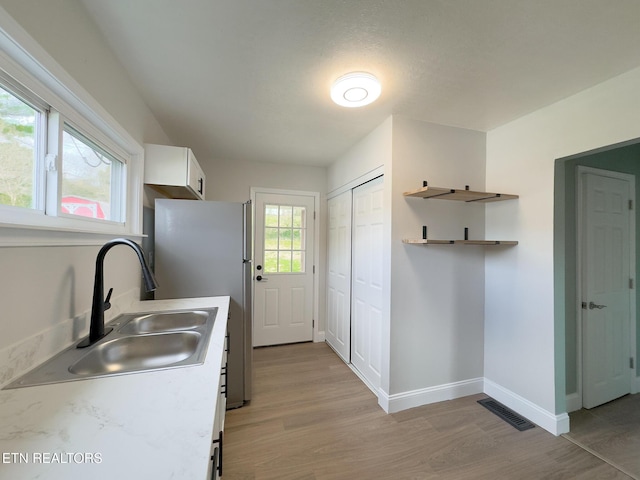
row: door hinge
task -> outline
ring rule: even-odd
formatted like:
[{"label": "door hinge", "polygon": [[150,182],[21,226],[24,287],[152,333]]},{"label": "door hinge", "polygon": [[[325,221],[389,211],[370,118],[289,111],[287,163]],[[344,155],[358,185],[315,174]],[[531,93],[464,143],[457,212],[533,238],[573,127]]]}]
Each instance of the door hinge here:
[{"label": "door hinge", "polygon": [[629,202],[629,210],[633,210],[633,200],[630,199]]},{"label": "door hinge", "polygon": [[312,269],[312,273],[315,274],[315,265],[313,265]]},{"label": "door hinge", "polygon": [[316,320],[312,319],[312,328],[315,328],[315,321]]},{"label": "door hinge", "polygon": [[587,309],[587,304],[586,302],[582,302],[581,304],[581,308],[583,309]]},{"label": "door hinge", "polygon": [[316,217],[316,211],[314,211],[313,214],[313,218],[315,221]]},{"label": "door hinge", "polygon": [[631,370],[632,369],[636,368],[634,366],[634,358],[632,357],[630,357],[630,362],[629,362]]},{"label": "door hinge", "polygon": [[629,289],[633,289],[634,287],[634,281],[631,277],[629,280]]}]

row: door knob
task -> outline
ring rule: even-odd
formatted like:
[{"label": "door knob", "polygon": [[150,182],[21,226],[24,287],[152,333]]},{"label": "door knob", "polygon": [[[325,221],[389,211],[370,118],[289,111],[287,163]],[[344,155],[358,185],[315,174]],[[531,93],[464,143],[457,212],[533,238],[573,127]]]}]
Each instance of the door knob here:
[{"label": "door knob", "polygon": [[588,305],[589,309],[601,309],[606,308],[606,305],[600,305],[596,304],[592,301],[590,301]]},{"label": "door knob", "polygon": [[257,275],[256,278],[257,281],[267,281],[267,279],[260,275]]}]

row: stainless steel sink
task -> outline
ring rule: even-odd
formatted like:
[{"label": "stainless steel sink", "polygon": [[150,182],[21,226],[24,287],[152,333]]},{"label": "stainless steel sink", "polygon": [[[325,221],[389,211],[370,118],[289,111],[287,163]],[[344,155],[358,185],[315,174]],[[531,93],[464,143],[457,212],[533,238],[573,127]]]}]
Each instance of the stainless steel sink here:
[{"label": "stainless steel sink", "polygon": [[3,388],[8,389],[133,373],[203,364],[218,308],[211,309],[179,310],[164,312],[148,312],[133,314],[123,314],[112,321],[109,325],[114,328],[112,332],[90,347],[80,349],[73,345]]},{"label": "stainless steel sink", "polygon": [[177,331],[197,328],[205,324],[209,316],[209,312],[201,310],[194,311],[172,312],[166,312],[152,313],[135,317],[119,328],[120,333],[137,334],[141,334],[171,331]]},{"label": "stainless steel sink", "polygon": [[70,372],[77,375],[98,375],[106,373],[112,373],[141,370],[176,364],[192,356],[195,352],[202,336],[196,332],[179,332],[123,337],[102,343],[94,348],[87,354],[68,368]]}]

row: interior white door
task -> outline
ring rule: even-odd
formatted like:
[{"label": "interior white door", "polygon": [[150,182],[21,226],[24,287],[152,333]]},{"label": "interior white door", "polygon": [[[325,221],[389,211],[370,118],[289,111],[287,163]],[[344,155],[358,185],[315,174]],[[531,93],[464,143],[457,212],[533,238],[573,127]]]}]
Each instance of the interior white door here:
[{"label": "interior white door", "polygon": [[346,363],[350,363],[351,295],[351,249],[352,191],[349,190],[327,201],[328,212],[327,279],[327,318],[326,341]]},{"label": "interior white door", "polygon": [[265,193],[255,193],[255,250],[253,332],[254,346],[264,346],[309,341],[313,339],[314,268],[313,263],[315,216],[315,200],[314,196]]},{"label": "interior white door", "polygon": [[597,406],[629,393],[631,389],[632,371],[630,363],[631,351],[630,335],[631,331],[631,290],[630,279],[631,249],[631,214],[629,201],[632,197],[632,178],[613,172],[596,173],[592,168],[581,173],[583,207],[582,212],[582,325],[583,347],[583,407],[590,408]]},{"label": "interior white door", "polygon": [[380,387],[381,373],[381,331],[382,327],[383,287],[383,177],[379,177],[353,190],[352,251],[352,307],[351,360],[353,365],[362,375],[371,388],[376,390]]}]

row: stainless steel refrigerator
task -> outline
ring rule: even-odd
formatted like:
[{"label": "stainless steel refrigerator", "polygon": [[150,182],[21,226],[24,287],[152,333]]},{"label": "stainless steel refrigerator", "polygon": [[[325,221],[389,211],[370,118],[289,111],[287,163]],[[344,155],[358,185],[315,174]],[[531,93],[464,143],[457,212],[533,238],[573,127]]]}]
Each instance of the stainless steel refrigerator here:
[{"label": "stainless steel refrigerator", "polygon": [[155,203],[155,273],[159,286],[155,293],[155,299],[161,299],[227,295],[231,296],[228,326],[227,407],[232,408],[240,407],[251,398],[252,354],[251,321],[251,203],[214,202],[206,201],[157,199]]}]

